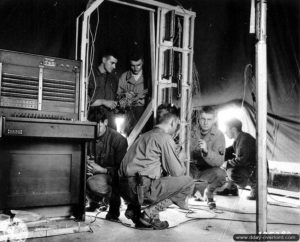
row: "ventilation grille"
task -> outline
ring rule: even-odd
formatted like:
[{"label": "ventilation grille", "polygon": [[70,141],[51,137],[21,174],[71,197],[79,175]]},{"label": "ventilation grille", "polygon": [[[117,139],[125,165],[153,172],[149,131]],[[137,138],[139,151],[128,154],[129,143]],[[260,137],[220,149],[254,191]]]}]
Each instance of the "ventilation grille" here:
[{"label": "ventilation grille", "polygon": [[[22,98],[36,100],[38,99],[38,92],[39,82],[38,78],[34,77],[18,76],[18,75],[3,73],[2,77],[1,86],[1,96],[4,97]],[[42,100],[53,101],[65,102],[70,103],[75,103],[76,97],[76,85],[75,81],[61,80],[51,79],[47,79],[43,78],[43,85]]]},{"label": "ventilation grille", "polygon": [[75,103],[76,93],[76,85],[75,81],[62,80],[50,79],[43,79],[43,95],[42,99],[44,100],[53,101],[68,102]]},{"label": "ventilation grille", "polygon": [[39,84],[38,78],[20,76],[12,74],[3,73],[2,77],[1,88],[1,96],[6,97],[24,98],[27,99],[38,99],[38,82]]}]

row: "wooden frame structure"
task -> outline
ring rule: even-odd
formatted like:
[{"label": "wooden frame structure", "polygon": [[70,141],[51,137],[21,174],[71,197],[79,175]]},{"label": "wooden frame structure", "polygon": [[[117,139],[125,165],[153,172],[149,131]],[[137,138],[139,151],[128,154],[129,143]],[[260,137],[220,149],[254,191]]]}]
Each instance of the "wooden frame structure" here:
[{"label": "wooden frame structure", "polygon": [[[133,143],[152,114],[156,119],[156,110],[159,105],[166,102],[173,103],[173,97],[176,90],[178,94],[177,97],[181,110],[180,118],[181,122],[179,141],[185,151],[187,168],[189,168],[190,155],[189,144],[189,140],[191,125],[192,93],[192,81],[194,22],[196,15],[195,13],[178,6],[174,6],[151,0],[135,0],[131,1],[111,0],[106,0],[107,1],[140,9],[149,12],[150,34],[150,47],[152,86],[152,100],[148,105],[140,119],[128,137],[129,146]],[[105,1],[103,0],[95,0],[77,19],[76,23],[77,27],[76,36],[78,38],[79,18],[82,18],[81,37],[80,54],[79,58],[82,62],[81,79],[83,88],[80,95],[81,104],[80,113],[81,120],[87,120],[87,95],[89,64],[89,52],[90,48],[89,44],[90,38],[89,34],[91,14]],[[78,44],[76,41],[76,53],[78,53]]]},{"label": "wooden frame structure", "polygon": [[[141,9],[149,12],[150,26],[150,40],[151,62],[152,84],[153,86],[152,99],[142,116],[128,138],[129,145],[133,143],[147,121],[153,113],[155,119],[157,106],[164,102],[172,102],[172,94],[174,88],[180,89],[181,93],[180,103],[181,111],[181,118],[180,141],[186,153],[187,168],[189,168],[190,155],[189,142],[191,120],[192,100],[191,90],[192,78],[193,55],[194,23],[196,14],[183,8],[162,3],[152,0],[134,0],[130,1],[112,0],[105,0],[112,2]],[[256,6],[256,32],[257,36],[256,53],[256,76],[257,96],[257,158],[258,162],[257,171],[258,179],[257,177],[258,193],[256,219],[256,233],[262,233],[267,231],[267,174],[266,151],[266,135],[267,105],[266,95],[267,91],[267,59],[266,34],[267,0],[259,0]],[[76,22],[77,28],[76,37],[78,37],[79,18],[82,17],[81,43],[80,60],[82,60],[81,81],[84,87],[81,91],[81,103],[80,114],[81,120],[86,120],[87,115],[86,111],[88,76],[89,64],[88,60],[89,50],[89,23],[91,14],[105,1],[103,0],[95,0],[88,9],[79,16]],[[180,46],[174,45],[174,36],[165,36],[167,27],[167,16],[169,13],[173,19],[179,18],[182,24],[182,42]],[[167,65],[165,56],[165,52],[169,53],[169,60],[175,55],[173,54],[178,52],[181,62],[179,70],[182,76],[177,84],[172,81],[173,73],[164,73],[164,67]],[[78,44],[76,41],[76,54],[78,49]],[[169,61],[169,70],[173,68]],[[169,28],[174,30],[174,26],[169,26]]]},{"label": "wooden frame structure", "polygon": [[257,165],[257,190],[256,213],[256,234],[267,232],[267,157],[266,152],[267,130],[267,45],[266,41],[267,35],[267,0],[259,0],[256,5],[256,37],[257,41],[256,46],[256,71],[255,75],[256,79],[257,95],[257,108],[256,129]]}]

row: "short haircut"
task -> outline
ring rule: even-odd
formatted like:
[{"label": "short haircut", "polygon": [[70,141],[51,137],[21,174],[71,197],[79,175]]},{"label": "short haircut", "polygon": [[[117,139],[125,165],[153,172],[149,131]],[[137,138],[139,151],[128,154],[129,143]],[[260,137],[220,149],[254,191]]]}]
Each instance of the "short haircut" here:
[{"label": "short haircut", "polygon": [[108,119],[106,113],[98,107],[95,107],[91,108],[88,114],[88,120],[90,121],[100,123],[98,122],[104,123],[104,121]]},{"label": "short haircut", "polygon": [[106,49],[105,51],[104,49],[103,55],[102,53],[101,58],[105,57],[106,58],[111,57],[111,56],[117,59],[118,59],[118,55],[116,51],[112,49]]},{"label": "short haircut", "polygon": [[143,60],[143,56],[141,52],[137,51],[139,52],[134,52],[130,54],[129,59],[129,61],[137,61],[141,59],[142,60]]},{"label": "short haircut", "polygon": [[160,124],[165,122],[171,118],[179,118],[180,114],[180,109],[175,106],[171,104],[169,104],[165,103],[167,104],[162,104],[158,107],[157,112],[157,123]]},{"label": "short haircut", "polygon": [[131,47],[130,49],[129,56],[129,61],[137,61],[141,59],[143,60],[143,49],[141,45],[139,43],[135,42],[134,42]]},{"label": "short haircut", "polygon": [[238,131],[242,131],[242,123],[239,119],[233,118],[229,120],[224,124],[229,128],[235,127]]},{"label": "short haircut", "polygon": [[212,106],[203,106],[201,110],[199,112],[200,115],[203,113],[213,114],[215,116],[216,115],[216,111],[214,107]]}]

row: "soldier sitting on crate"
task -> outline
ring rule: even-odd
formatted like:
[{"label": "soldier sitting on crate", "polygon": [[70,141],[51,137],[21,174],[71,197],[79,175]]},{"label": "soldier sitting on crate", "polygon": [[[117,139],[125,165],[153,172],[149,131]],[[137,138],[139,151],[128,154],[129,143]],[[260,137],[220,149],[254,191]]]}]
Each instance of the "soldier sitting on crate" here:
[{"label": "soldier sitting on crate", "polygon": [[119,210],[120,206],[120,197],[118,187],[118,170],[121,162],[127,150],[128,145],[126,139],[116,131],[108,127],[107,128],[108,121],[106,115],[98,109],[90,115],[89,119],[97,122],[97,138],[89,144],[88,150],[87,173],[88,177],[87,182],[87,193],[89,204],[85,211],[94,211],[104,205],[104,210],[106,209],[107,201],[109,204],[109,210],[106,216],[106,219],[111,220],[117,220],[120,214]]}]

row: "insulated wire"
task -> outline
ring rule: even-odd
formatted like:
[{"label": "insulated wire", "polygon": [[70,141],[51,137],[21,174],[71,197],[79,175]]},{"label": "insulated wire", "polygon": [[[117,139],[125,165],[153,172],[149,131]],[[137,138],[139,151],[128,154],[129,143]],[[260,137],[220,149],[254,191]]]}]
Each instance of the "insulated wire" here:
[{"label": "insulated wire", "polygon": [[[243,83],[243,95],[241,108],[243,108],[246,95],[246,91],[247,81],[248,80],[247,75],[248,70],[251,66],[252,69],[252,65],[251,64],[247,64],[244,70],[244,73],[243,78],[244,76],[243,80],[244,78]],[[252,77],[252,73],[250,73],[251,75]]]},{"label": "insulated wire", "polygon": [[[93,65],[95,50],[95,42],[97,37],[97,33],[99,25],[99,10],[97,7],[97,20],[95,30],[95,31],[94,35],[91,29],[91,27],[89,31],[92,39],[91,53],[90,58],[90,63],[91,67]],[[92,72],[93,75],[93,68],[91,68],[88,76],[89,78]]]},{"label": "insulated wire", "polygon": [[90,225],[95,222],[98,217],[98,215],[103,211],[101,211],[97,212],[98,213],[94,216],[92,215],[87,215],[85,216],[94,217],[94,220],[89,223],[89,225]]},{"label": "insulated wire", "polygon": [[[232,213],[230,217],[229,223],[227,225],[225,229],[219,238],[218,241],[223,241],[224,236],[226,232],[227,232],[232,220],[233,220],[233,218],[235,215],[235,213]],[[235,208],[237,204],[238,206],[238,204],[240,200],[241,199],[236,199],[233,205]]]},{"label": "insulated wire", "polygon": [[[247,220],[243,220],[233,219],[235,215],[238,212],[226,210],[224,211],[232,212],[232,214],[229,219],[223,218],[216,218],[215,216],[210,218],[197,218],[189,217],[189,214],[193,213],[194,211],[190,209],[190,210],[187,211],[185,216],[190,219],[189,220],[181,222],[175,226],[170,227],[167,229],[171,229],[190,222],[207,219],[224,220],[229,221],[229,222],[226,227],[218,241],[222,241],[223,238],[229,227],[232,221],[233,222],[255,222],[257,221]],[[91,215],[86,215],[93,218],[94,216],[94,220],[88,224],[90,225],[95,222],[97,218],[107,221],[106,219],[100,218],[97,216],[103,211],[99,211],[95,216]],[[300,225],[300,224],[292,223],[278,223],[274,222],[272,223],[268,223],[266,224],[281,225],[289,225],[293,226],[296,225],[296,226]],[[123,222],[119,220],[118,223],[119,223],[126,227],[133,228],[130,224],[126,223]],[[134,229],[143,230],[154,230],[151,228],[136,228]],[[233,206],[235,207],[239,204],[240,199],[237,200],[236,199]],[[215,215],[217,214],[210,211],[205,210],[205,211]],[[283,206],[284,207],[294,208],[298,208],[299,207]],[[254,213],[238,213],[241,214],[246,214],[250,215]],[[277,201],[277,200],[271,197],[269,193],[268,194],[273,200]],[[200,207],[197,205],[191,205],[194,207]],[[291,203],[281,202],[282,203],[290,204]],[[90,226],[90,230],[93,232],[92,228]],[[196,210],[204,210],[199,208]],[[241,193],[242,194],[243,190]]]},{"label": "insulated wire", "polygon": [[95,74],[93,68],[94,57],[95,51],[95,42],[97,37],[97,33],[99,25],[99,10],[97,7],[97,21],[95,29],[95,33],[94,36],[90,28],[90,33],[92,40],[91,52],[90,59],[90,67],[91,65],[90,71],[88,77],[89,80],[91,75],[93,76],[94,88],[93,93],[88,103],[87,111],[89,110],[90,106],[90,102],[92,101],[96,91],[96,85]]},{"label": "insulated wire", "polygon": [[[273,118],[274,123],[274,127],[273,131],[274,137],[273,147],[271,155],[272,159],[274,158],[275,150],[277,143],[278,132],[279,128],[279,123],[275,120],[277,119]],[[247,77],[248,68],[252,67],[252,65],[251,64],[247,64],[244,71],[244,83],[243,88],[244,86],[243,92],[243,96],[242,103],[241,107],[245,106],[244,105],[246,91],[247,81],[246,83]],[[251,85],[253,86],[251,92],[251,94],[254,90],[255,85]],[[253,108],[254,106],[254,100],[253,102]],[[251,79],[253,81],[252,77]],[[278,202],[282,203],[279,201],[278,201]],[[293,205],[292,208],[294,208]],[[298,62],[297,65],[298,67]],[[250,75],[252,76],[252,74]],[[268,195],[270,195],[269,193]],[[287,207],[286,205],[285,207]]]},{"label": "insulated wire", "polygon": [[[279,204],[269,203],[271,205],[275,206],[279,206],[291,208],[295,208],[299,209],[300,207],[300,206],[295,205],[291,203],[287,202],[280,201],[274,198],[274,196],[273,196],[269,193],[268,192],[268,196],[273,200],[276,202],[280,203]],[[283,204],[288,204],[288,206],[284,206]]]},{"label": "insulated wire", "polygon": [[273,118],[274,124],[274,128],[273,132],[274,136],[274,141],[273,145],[272,154],[271,153],[272,160],[273,160],[275,152],[276,144],[277,146],[277,137],[278,137],[277,135],[279,127],[279,123],[277,123],[275,118]]},{"label": "insulated wire", "polygon": [[[247,220],[233,219],[233,218],[235,215],[235,213],[232,214],[229,219],[225,218],[218,218],[214,216],[215,217],[209,218],[197,218],[189,217],[188,215],[192,213],[192,210],[190,210],[186,213],[186,217],[190,219],[188,220],[187,220],[177,224],[177,225],[168,228],[166,229],[171,229],[179,226],[180,225],[202,220],[206,220],[210,219],[217,220],[229,221],[229,222],[218,241],[222,241],[223,238],[225,234],[226,231],[227,233],[230,224],[232,223],[230,222],[237,222],[254,223],[257,221],[253,220]],[[125,223],[119,220],[119,221],[116,222],[126,227],[135,229],[140,230],[153,230],[153,228],[136,228],[127,223]],[[300,226],[300,224],[294,223],[285,223],[279,222],[281,223],[273,222],[272,223],[268,223],[266,224],[273,225],[283,225],[296,226]],[[96,221],[98,219],[97,218],[102,220],[109,221],[105,219],[97,216],[102,212],[99,212],[95,215],[85,215],[89,217],[94,217],[94,220],[88,225],[90,225]],[[205,210],[207,212],[214,214],[213,212]],[[92,232],[94,231],[90,228]],[[250,213],[245,213],[248,214],[252,214]]]},{"label": "insulated wire", "polygon": [[[291,53],[292,53],[294,59],[297,67],[298,74],[298,78],[300,78],[300,69],[297,57],[296,55],[297,51],[295,49],[295,45],[293,43],[291,28],[289,28],[287,27],[289,42],[292,49]],[[284,102],[288,101],[291,96],[293,90],[297,83],[297,76],[293,83],[290,89],[290,90],[286,96]],[[288,23],[289,19],[284,17],[286,26],[290,26],[290,23]],[[284,14],[287,15],[287,10],[288,9],[284,8]]]}]

